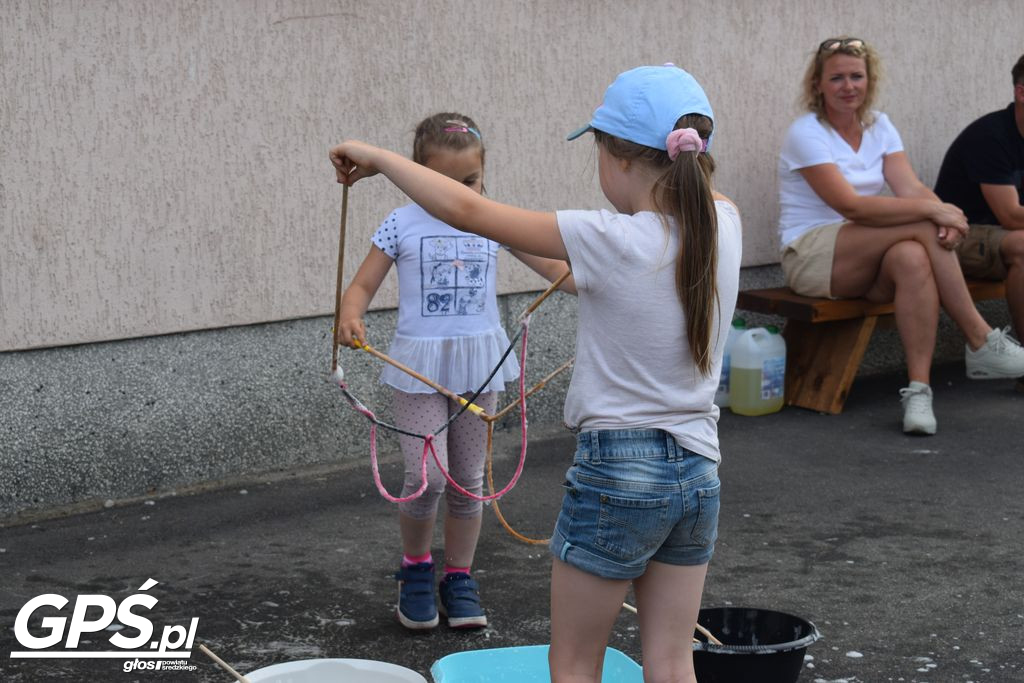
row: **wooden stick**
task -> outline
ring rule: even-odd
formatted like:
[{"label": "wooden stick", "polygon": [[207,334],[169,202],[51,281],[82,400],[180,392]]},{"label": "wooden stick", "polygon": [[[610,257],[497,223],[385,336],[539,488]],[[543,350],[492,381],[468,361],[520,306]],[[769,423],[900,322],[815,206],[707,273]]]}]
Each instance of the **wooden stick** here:
[{"label": "wooden stick", "polygon": [[204,644],[199,644],[198,648],[223,669],[241,683],[251,683],[244,675],[240,674],[211,651]]},{"label": "wooden stick", "polygon": [[[698,623],[695,624],[696,630],[706,637],[710,643],[717,645],[722,645],[723,643],[714,636],[704,627]],[[621,607],[634,614],[638,614],[638,610],[633,606],[624,602]],[[700,642],[698,639],[694,638],[694,642]]]},{"label": "wooden stick", "polygon": [[441,394],[462,405],[466,405],[468,411],[482,418],[489,417],[482,408],[468,401],[454,392],[427,378],[414,370],[367,344],[363,344],[358,347],[376,357],[417,379]]},{"label": "wooden stick", "polygon": [[348,197],[349,185],[343,185],[339,237],[338,262],[336,284],[336,295],[331,369],[332,374],[337,370],[339,343],[338,339],[340,323],[343,276],[347,216],[348,208]]},{"label": "wooden stick", "polygon": [[518,320],[521,320],[533,313],[546,298],[552,294],[572,273],[568,270],[554,281],[551,284],[519,317]]},{"label": "wooden stick", "polygon": [[[538,391],[546,386],[547,382],[565,370],[573,365],[575,358],[571,358],[542,379],[524,395],[528,398]],[[496,421],[515,408],[519,406],[519,400],[515,400],[493,415],[483,419],[491,422]]]}]

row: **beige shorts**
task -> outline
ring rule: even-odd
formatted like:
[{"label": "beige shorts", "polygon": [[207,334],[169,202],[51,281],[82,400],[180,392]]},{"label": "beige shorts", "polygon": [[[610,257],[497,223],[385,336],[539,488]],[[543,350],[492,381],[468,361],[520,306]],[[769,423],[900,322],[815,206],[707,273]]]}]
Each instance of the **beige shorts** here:
[{"label": "beige shorts", "polygon": [[787,245],[782,252],[781,265],[784,275],[786,285],[799,295],[824,298],[834,298],[831,294],[831,275],[836,241],[839,230],[844,223],[839,222],[814,228]]},{"label": "beige shorts", "polygon": [[967,236],[957,248],[958,257],[964,274],[969,277],[987,280],[1004,280],[1007,276],[1007,269],[1001,255],[1001,242],[1008,232],[999,226],[972,224]]}]

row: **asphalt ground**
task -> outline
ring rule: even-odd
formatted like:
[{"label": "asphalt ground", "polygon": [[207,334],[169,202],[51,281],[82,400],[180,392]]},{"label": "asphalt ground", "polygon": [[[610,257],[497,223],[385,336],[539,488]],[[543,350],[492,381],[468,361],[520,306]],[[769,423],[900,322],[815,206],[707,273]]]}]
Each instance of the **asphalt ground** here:
[{"label": "asphalt ground", "polygon": [[[359,658],[393,662],[428,675],[432,661],[463,650],[547,643],[549,557],[545,547],[514,540],[487,509],[475,569],[491,624],[482,631],[409,633],[394,620],[398,534],[394,508],[375,491],[366,456],[354,454],[337,468],[300,471],[236,482],[224,488],[112,503],[104,509],[5,525],[0,533],[0,680],[11,683],[46,681],[174,681],[222,683],[233,680],[194,647],[203,643],[242,673],[280,662],[311,658]],[[1007,381],[972,382],[964,378],[962,363],[938,368],[933,379],[939,434],[912,438],[900,433],[899,376],[858,378],[842,416],[828,416],[793,408],[755,418],[724,414],[719,426],[723,448],[720,536],[705,588],[704,606],[749,606],[787,612],[813,621],[825,637],[810,647],[801,682],[1024,682],[1024,496],[1024,397]],[[15,638],[14,621],[29,600],[42,594],[59,594],[70,601],[63,609],[41,607],[27,623],[32,636],[45,637],[42,616],[72,617],[73,604],[120,602],[133,595],[150,594],[158,602],[133,614],[147,616],[158,635],[193,636],[189,672],[123,671],[124,659],[11,659],[10,653],[28,649]],[[573,439],[567,432],[532,432],[524,477],[500,505],[511,526],[529,537],[548,536],[559,505],[564,471],[571,461]],[[519,434],[504,433],[496,440],[494,477],[499,489],[515,469]],[[639,661],[639,636],[633,615],[622,613],[609,643]],[[116,631],[83,632],[74,653],[115,649],[108,640]],[[392,454],[381,461],[384,481],[397,488],[401,464]],[[122,637],[139,635],[138,623],[123,629]],[[96,621],[103,610],[94,606],[83,617]],[[71,650],[64,638],[50,650]],[[150,577],[160,583],[140,592]]]}]

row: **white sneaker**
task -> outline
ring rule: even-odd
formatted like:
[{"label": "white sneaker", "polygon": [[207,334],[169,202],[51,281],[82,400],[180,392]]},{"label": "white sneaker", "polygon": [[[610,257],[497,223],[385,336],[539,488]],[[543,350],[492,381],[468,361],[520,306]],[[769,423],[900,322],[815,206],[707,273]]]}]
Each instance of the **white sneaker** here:
[{"label": "white sneaker", "polygon": [[934,435],[937,430],[937,423],[932,408],[932,390],[928,385],[920,382],[912,381],[907,388],[900,389],[901,402],[904,408],[903,431],[908,434]]},{"label": "white sneaker", "polygon": [[1024,375],[1024,348],[1009,335],[1009,327],[1002,329],[994,329],[988,334],[985,344],[975,351],[970,350],[969,346],[965,347],[966,376],[973,379],[1017,378]]}]

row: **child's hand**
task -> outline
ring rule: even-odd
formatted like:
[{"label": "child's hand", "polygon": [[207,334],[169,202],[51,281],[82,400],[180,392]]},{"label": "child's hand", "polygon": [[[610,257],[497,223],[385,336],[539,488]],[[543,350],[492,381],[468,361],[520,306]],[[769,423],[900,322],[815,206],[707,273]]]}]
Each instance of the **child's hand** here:
[{"label": "child's hand", "polygon": [[354,140],[349,140],[331,148],[329,152],[330,159],[336,170],[337,182],[346,185],[351,185],[358,180],[375,175],[379,172],[372,161],[379,148]]},{"label": "child's hand", "polygon": [[339,328],[336,332],[336,341],[340,344],[353,348],[359,348],[365,344],[365,325],[361,318],[357,317],[342,320]]}]

